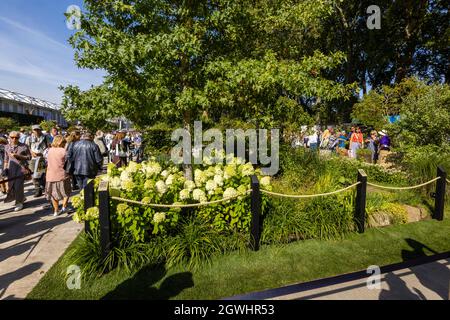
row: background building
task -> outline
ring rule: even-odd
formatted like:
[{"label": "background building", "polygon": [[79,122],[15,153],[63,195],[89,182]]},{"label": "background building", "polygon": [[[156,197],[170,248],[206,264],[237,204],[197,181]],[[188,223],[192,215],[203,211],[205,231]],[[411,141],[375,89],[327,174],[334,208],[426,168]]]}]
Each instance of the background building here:
[{"label": "background building", "polygon": [[25,125],[38,123],[43,120],[53,120],[63,127],[67,127],[67,123],[61,113],[59,105],[36,98],[35,98],[0,88],[0,117],[10,117],[12,118],[21,124]]}]

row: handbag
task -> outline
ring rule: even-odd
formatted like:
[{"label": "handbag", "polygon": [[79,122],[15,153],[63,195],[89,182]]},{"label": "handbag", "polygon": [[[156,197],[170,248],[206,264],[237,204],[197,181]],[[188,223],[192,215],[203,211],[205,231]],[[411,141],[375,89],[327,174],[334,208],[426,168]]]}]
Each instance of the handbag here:
[{"label": "handbag", "polygon": [[27,167],[20,164],[21,168],[21,171],[24,176],[25,181],[29,181],[32,180],[33,172],[30,168]]}]

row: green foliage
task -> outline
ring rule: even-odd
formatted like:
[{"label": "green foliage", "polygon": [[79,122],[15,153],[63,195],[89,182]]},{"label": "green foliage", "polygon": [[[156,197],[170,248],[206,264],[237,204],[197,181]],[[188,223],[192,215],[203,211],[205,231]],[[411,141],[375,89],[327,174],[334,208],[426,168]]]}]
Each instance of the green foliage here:
[{"label": "green foliage", "polygon": [[[407,172],[413,182],[422,183],[430,180],[436,177],[437,167],[442,166],[448,173],[450,170],[450,146],[444,147],[440,147],[432,145],[430,145],[417,148],[412,147],[405,150],[399,162],[399,164],[403,170]],[[432,189],[433,185],[427,187]]]},{"label": "green foliage", "polygon": [[0,117],[0,129],[5,131],[8,132],[17,128],[18,127],[18,123],[11,118]]},{"label": "green foliage", "polygon": [[171,137],[172,133],[177,127],[175,127],[165,123],[159,123],[153,126],[148,127],[143,130],[143,139],[145,142],[145,154],[153,156],[157,156],[163,154],[169,154],[171,149],[175,144],[175,143],[171,141]]},{"label": "green foliage", "polygon": [[283,177],[283,181],[295,191],[302,187],[306,188],[310,185],[314,184],[320,177],[330,174],[333,178],[331,182],[330,187],[342,185],[348,185],[356,182],[357,173],[358,169],[363,169],[368,176],[368,179],[373,182],[380,182],[399,185],[403,185],[407,180],[407,176],[399,170],[388,170],[380,166],[373,165],[359,161],[354,161],[338,156],[334,156],[327,158],[322,157],[316,152],[311,152],[302,148],[294,149],[283,145],[280,158],[280,173]]},{"label": "green foliage", "polygon": [[56,127],[57,123],[55,120],[45,120],[41,122],[40,125],[43,130],[49,133],[53,127]]},{"label": "green foliage", "polygon": [[109,118],[116,116],[125,116],[138,126],[143,127],[163,121],[182,123],[187,127],[206,112],[215,119],[225,116],[238,117],[244,120],[254,119],[261,126],[275,125],[287,120],[283,109],[288,107],[291,120],[307,117],[300,99],[308,98],[326,101],[340,98],[347,99],[355,87],[327,79],[327,73],[344,62],[343,53],[332,51],[326,54],[318,50],[312,50],[306,45],[321,28],[320,21],[332,13],[332,2],[320,0],[309,0],[302,3],[270,2],[263,1],[249,2],[231,2],[227,0],[186,2],[153,1],[151,6],[145,1],[105,0],[99,5],[96,0],[86,0],[80,29],[69,41],[76,51],[75,58],[78,67],[106,70],[105,83],[82,93],[77,87],[64,87],[64,108],[67,119],[78,119],[88,126],[100,127]]},{"label": "green foliage", "polygon": [[59,89],[63,90],[62,113],[67,121],[80,121],[84,127],[88,128],[94,132],[99,129],[107,129],[111,127],[111,123],[107,122],[121,115],[118,109],[121,104],[118,100],[111,98],[110,89],[107,85],[102,85],[83,92],[77,87],[72,86],[62,87]]},{"label": "green foliage", "polygon": [[310,200],[293,200],[282,198],[273,200],[270,213],[264,220],[263,231],[261,239],[263,243],[286,243],[294,240],[315,239],[333,239],[338,238],[349,232],[353,231],[354,227],[353,217],[354,215],[354,195],[351,191],[338,196],[332,196],[317,198]]}]

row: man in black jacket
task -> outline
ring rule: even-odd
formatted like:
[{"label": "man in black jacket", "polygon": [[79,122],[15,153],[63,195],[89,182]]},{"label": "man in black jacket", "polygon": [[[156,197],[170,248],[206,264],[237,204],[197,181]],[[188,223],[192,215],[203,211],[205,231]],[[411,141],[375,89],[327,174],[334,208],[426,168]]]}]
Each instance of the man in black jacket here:
[{"label": "man in black jacket", "polygon": [[89,133],[82,134],[82,136],[80,141],[74,143],[73,147],[68,150],[67,158],[72,164],[74,178],[76,179],[78,185],[82,190],[86,185],[88,180],[95,178],[98,172],[102,169],[103,159],[99,148],[93,141],[93,136]]}]

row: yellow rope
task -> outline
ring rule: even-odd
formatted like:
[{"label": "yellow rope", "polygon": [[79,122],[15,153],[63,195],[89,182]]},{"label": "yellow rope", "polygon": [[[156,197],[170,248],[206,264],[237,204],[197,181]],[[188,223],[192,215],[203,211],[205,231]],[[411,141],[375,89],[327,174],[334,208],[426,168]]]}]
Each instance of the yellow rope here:
[{"label": "yellow rope", "polygon": [[362,182],[357,182],[345,188],[331,192],[319,194],[305,195],[291,195],[283,194],[272,192],[265,190],[261,189],[261,192],[264,193],[275,196],[285,197],[288,198],[309,198],[325,196],[336,194],[347,190],[352,188],[360,184]]},{"label": "yellow rope", "polygon": [[366,183],[369,185],[377,188],[395,190],[407,190],[412,189],[419,188],[432,183],[440,179],[440,177],[437,177],[429,181],[418,185],[407,187],[393,187],[383,186],[375,184],[368,182]]},{"label": "yellow rope", "polygon": [[450,184],[450,180],[448,179],[446,179],[446,182]]},{"label": "yellow rope", "polygon": [[118,197],[111,197],[110,199],[123,202],[126,202],[139,205],[152,207],[161,208],[186,208],[204,206],[223,202],[231,200],[242,196],[247,196],[250,192],[251,194],[252,190],[247,190],[244,194],[240,194],[232,197],[229,197],[219,200],[194,204],[175,205],[175,204],[170,205],[158,204],[152,204],[144,203],[140,201],[131,200]]}]

